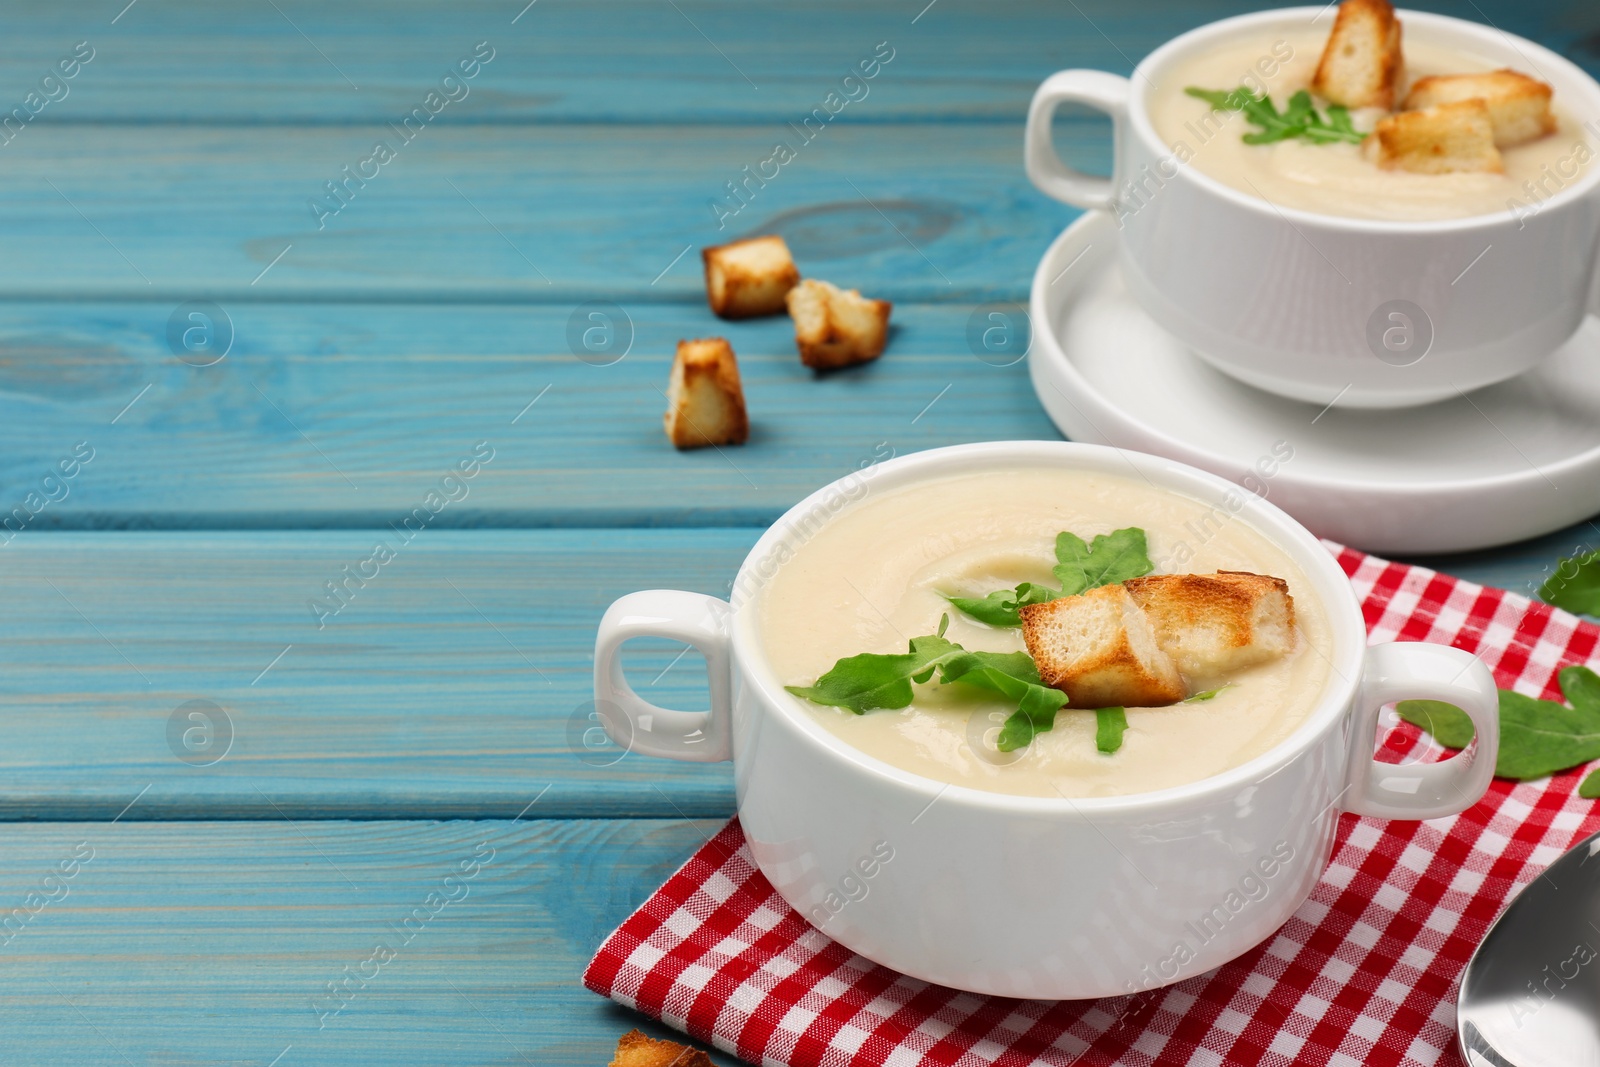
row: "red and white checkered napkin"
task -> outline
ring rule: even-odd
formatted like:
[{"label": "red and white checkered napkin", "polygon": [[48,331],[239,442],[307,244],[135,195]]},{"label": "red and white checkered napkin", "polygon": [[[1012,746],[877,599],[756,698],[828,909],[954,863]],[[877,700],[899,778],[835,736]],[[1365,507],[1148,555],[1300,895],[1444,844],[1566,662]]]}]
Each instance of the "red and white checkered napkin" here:
[{"label": "red and white checkered napkin", "polygon": [[[737,821],[730,822],[604,943],[583,978],[589,988],[756,1064],[898,1067],[920,1063],[983,1065],[1239,1064],[1424,1065],[1460,1062],[1454,1039],[1454,984],[1476,945],[1510,897],[1573,843],[1600,827],[1600,805],[1576,797],[1579,771],[1518,786],[1496,779],[1484,801],[1459,816],[1419,824],[1341,816],[1333,859],[1312,895],[1272,939],[1230,964],[1165,989],[1096,1001],[1026,1001],[973,995],[911,979],[855,955],[818,932],[782,900],[755,867]],[[1501,686],[1557,699],[1556,670],[1594,657],[1600,628],[1521,596],[1330,546],[1355,585],[1373,641],[1403,639],[1448,643],[1479,654],[1493,669]],[[1393,760],[1425,750],[1418,730],[1401,723],[1382,744]]]}]

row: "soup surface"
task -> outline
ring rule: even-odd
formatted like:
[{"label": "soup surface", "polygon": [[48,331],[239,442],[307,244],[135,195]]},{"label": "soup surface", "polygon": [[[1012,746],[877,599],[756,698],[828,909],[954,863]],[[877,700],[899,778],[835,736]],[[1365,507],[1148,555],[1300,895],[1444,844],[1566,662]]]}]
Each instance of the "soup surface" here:
[{"label": "soup surface", "polygon": [[[1172,63],[1146,90],[1148,109],[1157,134],[1173,149],[1176,161],[1275,205],[1329,215],[1390,220],[1430,220],[1529,209],[1579,179],[1591,164],[1592,146],[1583,128],[1564,107],[1559,90],[1552,104],[1560,128],[1541,139],[1501,149],[1506,172],[1427,174],[1381,169],[1364,157],[1360,144],[1318,144],[1296,139],[1261,145],[1245,144],[1240,135],[1257,130],[1238,112],[1213,111],[1207,103],[1184,93],[1187,86],[1230,91],[1253,77],[1281,112],[1292,93],[1308,87],[1325,43],[1331,18],[1324,18],[1320,28],[1243,37]],[[1506,64],[1422,42],[1407,24],[1403,41],[1406,84],[1426,75],[1484,72]],[[1375,108],[1352,111],[1355,128],[1366,133],[1387,113]],[[1538,71],[1522,66],[1522,72],[1538,78]]]},{"label": "soup surface", "polygon": [[1094,711],[1063,708],[1053,727],[1019,753],[1000,753],[994,746],[1000,725],[1016,706],[963,685],[920,684],[909,708],[857,713],[788,696],[827,730],[872,757],[927,778],[996,792],[1043,797],[1111,796],[1157,790],[1205,779],[1263,754],[1291,735],[1313,709],[1328,678],[1332,654],[1330,626],[1303,572],[1262,534],[1237,515],[1133,478],[1070,470],[1035,469],[958,476],[867,496],[821,526],[768,581],[756,606],[769,664],[781,684],[809,686],[840,659],[865,652],[903,653],[911,637],[933,633],[948,614],[947,637],[972,651],[1024,651],[1021,630],[986,626],[954,610],[945,596],[979,596],[1026,580],[1053,585],[1055,535],[1068,530],[1086,539],[1131,525],[1144,528],[1156,574],[1243,570],[1283,577],[1290,587],[1299,632],[1296,651],[1281,659],[1236,673],[1225,690],[1207,701],[1127,711],[1129,726],[1120,749],[1109,755],[1096,750]]}]

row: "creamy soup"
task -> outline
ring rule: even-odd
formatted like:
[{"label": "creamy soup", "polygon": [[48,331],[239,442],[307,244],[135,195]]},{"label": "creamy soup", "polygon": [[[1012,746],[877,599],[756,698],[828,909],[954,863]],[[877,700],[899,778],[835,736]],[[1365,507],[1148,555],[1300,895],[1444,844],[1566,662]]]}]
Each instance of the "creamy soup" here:
[{"label": "creamy soup", "polygon": [[[1328,215],[1395,220],[1441,219],[1531,208],[1580,178],[1592,158],[1591,139],[1565,107],[1559,90],[1552,104],[1560,128],[1542,139],[1502,149],[1505,173],[1424,174],[1382,169],[1364,157],[1360,144],[1317,144],[1294,139],[1266,145],[1244,144],[1241,135],[1258,129],[1237,112],[1213,111],[1206,102],[1184,94],[1187,86],[1231,91],[1252,76],[1281,112],[1292,93],[1308,87],[1327,38],[1328,17],[1321,29],[1246,37],[1171,64],[1146,91],[1149,112],[1158,135],[1172,148],[1177,165],[1190,165],[1226,184],[1280,206]],[[1431,74],[1475,73],[1502,68],[1506,64],[1415,40],[1411,26],[1403,27],[1406,83]],[[1356,129],[1369,132],[1386,111],[1359,108],[1351,113]],[[1524,67],[1521,72],[1537,77],[1538,71]]]},{"label": "creamy soup", "polygon": [[952,609],[945,596],[979,596],[1026,580],[1052,584],[1056,533],[1068,530],[1087,539],[1128,525],[1144,528],[1157,574],[1242,570],[1282,577],[1291,589],[1299,631],[1296,651],[1279,660],[1237,672],[1230,686],[1208,701],[1126,711],[1129,725],[1120,750],[1106,755],[1096,749],[1094,711],[1063,708],[1053,726],[1020,753],[998,753],[994,737],[1014,706],[963,685],[919,684],[911,707],[860,714],[791,697],[807,714],[850,745],[899,768],[936,780],[1004,793],[1046,797],[1110,796],[1163,789],[1211,777],[1268,751],[1294,733],[1318,700],[1330,670],[1331,633],[1308,579],[1286,554],[1237,515],[1131,478],[1067,470],[1025,470],[954,477],[869,496],[823,525],[766,584],[757,608],[769,665],[783,685],[810,685],[839,659],[864,652],[905,653],[909,638],[935,632],[942,614],[951,617],[946,636],[969,650],[1024,651],[1020,630],[986,626]]}]

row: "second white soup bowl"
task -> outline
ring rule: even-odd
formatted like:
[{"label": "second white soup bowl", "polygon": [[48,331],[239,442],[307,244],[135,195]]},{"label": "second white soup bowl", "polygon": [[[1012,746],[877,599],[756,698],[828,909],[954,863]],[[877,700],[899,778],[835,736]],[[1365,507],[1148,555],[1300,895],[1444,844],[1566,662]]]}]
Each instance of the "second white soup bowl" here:
[{"label": "second white soup bowl", "polygon": [[[1121,264],[1131,293],[1156,322],[1217,368],[1257,388],[1322,406],[1397,407],[1440,400],[1520,374],[1551,354],[1575,333],[1588,311],[1600,236],[1600,161],[1536,195],[1509,188],[1506,211],[1435,221],[1395,221],[1340,217],[1283,207],[1219,181],[1177,155],[1155,130],[1148,99],[1150,93],[1180,91],[1169,72],[1179,61],[1238,38],[1332,26],[1329,7],[1267,10],[1212,23],[1175,38],[1138,63],[1131,79],[1096,70],[1063,70],[1042,82],[1030,106],[1025,141],[1026,172],[1041,191],[1076,207],[1111,211],[1119,221]],[[1574,64],[1539,45],[1479,23],[1413,11],[1400,11],[1405,40],[1422,39],[1550,80],[1558,108],[1600,133],[1600,85]],[[1051,118],[1063,102],[1089,106],[1112,117],[1115,143],[1111,178],[1090,177],[1060,159],[1051,142]]]}]

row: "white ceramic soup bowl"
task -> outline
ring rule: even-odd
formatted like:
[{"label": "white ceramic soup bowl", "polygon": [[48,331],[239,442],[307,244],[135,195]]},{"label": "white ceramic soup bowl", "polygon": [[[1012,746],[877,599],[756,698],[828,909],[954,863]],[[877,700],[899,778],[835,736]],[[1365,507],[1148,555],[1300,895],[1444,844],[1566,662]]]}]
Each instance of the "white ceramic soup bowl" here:
[{"label": "white ceramic soup bowl", "polygon": [[[1052,999],[1102,997],[1167,984],[1224,964],[1264,940],[1306,899],[1329,858],[1339,812],[1412,820],[1451,815],[1477,802],[1491,778],[1498,742],[1497,691],[1488,669],[1467,652],[1436,644],[1398,643],[1368,647],[1360,607],[1333,556],[1280,509],[1220,478],[1176,462],[1101,446],[1058,442],[1004,442],[955,446],[907,455],[837,480],[792,508],[760,538],[737,574],[732,602],[692,592],[653,590],[623,596],[600,621],[595,658],[595,701],[612,740],[641,753],[685,760],[733,760],[739,817],[758,866],[786,901],[830,937],[864,957],[919,979],[981,993]],[[1028,468],[1074,469],[1137,477],[1212,506],[1221,521],[1245,521],[1294,559],[1313,587],[1331,624],[1330,678],[1301,727],[1275,749],[1225,773],[1184,786],[1137,795],[1075,799],[1011,796],[933,781],[869,757],[825,729],[812,707],[787,694],[768,666],[758,616],[763,585],[831,517],[866,497],[944,476]],[[1442,763],[1395,765],[1372,760],[1380,707],[1408,697],[1447,700],[1465,709],[1478,728],[1474,747]],[[709,672],[710,712],[689,713],[653,706],[630,688],[620,667],[623,642],[646,635],[688,641],[704,654]]]},{"label": "white ceramic soup bowl", "polygon": [[[1114,212],[1121,228],[1120,257],[1129,288],[1150,317],[1213,365],[1248,384],[1292,399],[1351,407],[1396,407],[1435,401],[1515,376],[1547,357],[1576,332],[1588,309],[1600,234],[1600,162],[1551,179],[1537,195],[1515,189],[1522,206],[1489,214],[1436,221],[1387,221],[1340,217],[1281,207],[1204,174],[1159,137],[1150,117],[1148,94],[1173,89],[1168,73],[1178,61],[1241,37],[1332,24],[1330,7],[1268,10],[1209,24],[1169,41],[1138,64],[1131,79],[1093,70],[1064,70],[1043,81],[1031,103],[1025,139],[1025,168],[1039,190],[1076,207]],[[1600,85],[1572,63],[1547,49],[1489,26],[1433,14],[1401,10],[1404,36],[1462,50],[1552,82],[1557,107],[1587,127],[1590,146],[1600,144]],[[1051,141],[1051,117],[1067,101],[1099,109],[1114,120],[1114,165],[1110,179],[1085,175],[1058,158]],[[1237,123],[1221,136],[1236,136],[1247,127]]]}]

